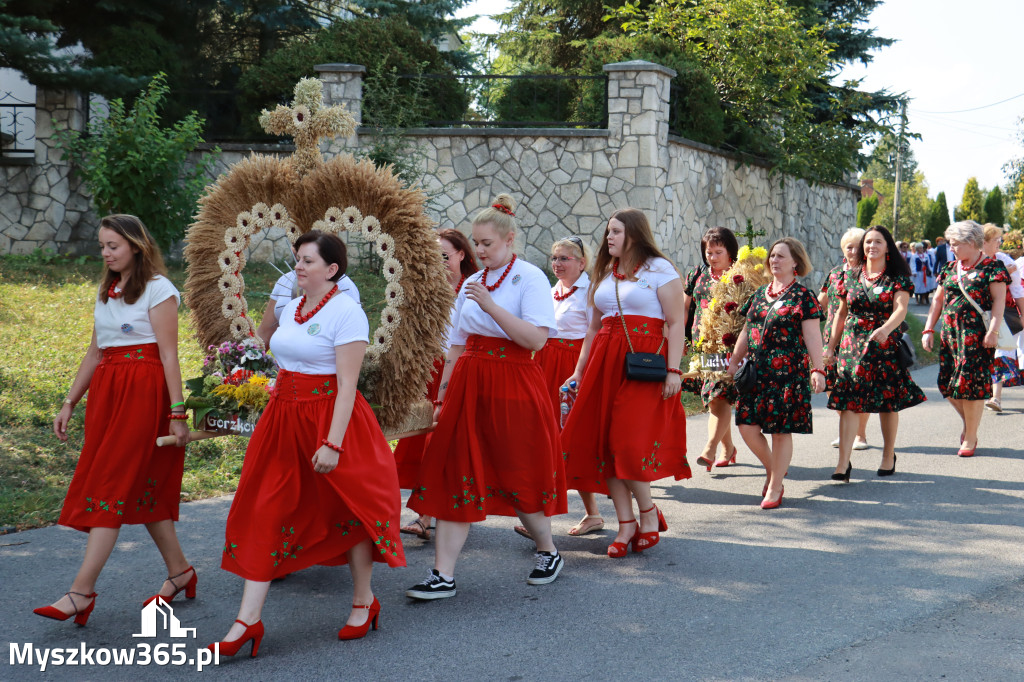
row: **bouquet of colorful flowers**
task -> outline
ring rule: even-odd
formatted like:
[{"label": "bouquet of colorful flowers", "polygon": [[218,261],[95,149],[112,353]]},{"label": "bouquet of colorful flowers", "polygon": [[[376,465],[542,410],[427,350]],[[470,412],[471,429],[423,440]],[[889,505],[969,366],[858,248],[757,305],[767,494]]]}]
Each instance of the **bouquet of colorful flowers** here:
[{"label": "bouquet of colorful flowers", "polygon": [[712,289],[712,299],[701,317],[698,339],[695,343],[695,352],[688,371],[720,379],[724,372],[724,355],[732,352],[746,319],[738,312],[748,298],[760,287],[769,282],[771,278],[765,266],[767,251],[762,247],[743,246],[739,250],[736,261],[730,269],[724,273]]},{"label": "bouquet of colorful flowers", "polygon": [[[278,369],[274,360],[266,352],[256,338],[248,338],[239,342],[227,341],[218,346],[210,345],[204,362],[202,375],[184,382],[191,394],[186,401],[186,407],[193,410],[195,424],[199,428],[229,428],[240,433],[249,434],[269,400]],[[228,423],[240,425],[236,427],[223,425]]]}]

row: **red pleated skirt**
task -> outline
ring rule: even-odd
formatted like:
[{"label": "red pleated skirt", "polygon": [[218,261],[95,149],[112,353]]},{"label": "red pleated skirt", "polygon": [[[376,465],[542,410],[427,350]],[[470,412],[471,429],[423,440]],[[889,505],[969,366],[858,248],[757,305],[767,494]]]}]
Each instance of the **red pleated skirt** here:
[{"label": "red pleated skirt", "polygon": [[472,335],[453,369],[437,426],[430,439],[422,463],[419,488],[411,496],[408,506],[417,512],[450,521],[471,522],[484,520],[488,515],[515,516],[517,511],[528,513],[543,512],[546,516],[567,513],[564,469],[558,445],[558,429],[540,367],[531,359],[531,352],[507,339]]},{"label": "red pleated skirt", "polygon": [[[422,459],[430,434],[425,434],[400,439],[394,453],[398,474],[400,487],[406,489],[415,489],[420,486],[419,473]],[[435,359],[431,376],[426,391],[426,398],[431,401],[436,401],[446,359],[444,356]]]},{"label": "red pleated skirt", "polygon": [[185,449],[176,447],[159,447],[154,444],[158,437],[169,433],[170,400],[156,343],[137,346],[112,347],[104,350],[102,359],[90,380],[85,418],[83,448],[59,518],[59,524],[87,532],[93,527],[117,528],[124,524],[137,524],[178,519],[181,484]]},{"label": "red pleated skirt", "polygon": [[566,380],[574,373],[584,339],[570,339],[550,338],[542,349],[534,355],[534,360],[540,365],[548,392],[553,398],[556,424],[560,424],[560,403],[559,390]]},{"label": "red pleated skirt", "polygon": [[280,371],[271,400],[261,416],[247,449],[239,484],[229,513],[221,567],[248,580],[268,581],[313,565],[340,565],[347,562],[346,552],[368,538],[373,544],[373,560],[393,566],[405,566],[405,556],[399,537],[401,503],[393,454],[368,403],[358,391],[342,444],[344,450],[335,469],[326,474],[314,472],[311,459],[329,432],[337,390],[336,374],[312,375]]},{"label": "red pleated skirt", "polygon": [[[663,383],[626,380],[624,367],[625,355],[629,350],[620,319],[616,316],[604,319],[602,328],[594,338],[578,394],[562,435],[568,485],[573,489],[607,494],[606,478],[642,481],[652,481],[673,476],[677,480],[691,478],[691,471],[686,459],[686,435],[685,412],[677,395],[667,400],[662,398]],[[627,315],[625,319],[635,352],[656,352],[662,340],[663,321],[655,318]]]}]

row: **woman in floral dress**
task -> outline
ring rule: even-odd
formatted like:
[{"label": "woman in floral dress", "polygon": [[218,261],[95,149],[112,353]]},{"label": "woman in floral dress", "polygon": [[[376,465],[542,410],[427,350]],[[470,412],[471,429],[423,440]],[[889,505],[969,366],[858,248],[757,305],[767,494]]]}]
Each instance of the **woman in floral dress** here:
[{"label": "woman in floral dress", "polygon": [[[715,284],[736,260],[739,247],[733,232],[723,227],[712,227],[704,235],[701,242],[701,250],[704,267],[697,268],[688,280],[684,292],[684,315],[682,323],[684,327],[691,323],[687,319],[691,300],[697,301],[691,327],[693,339],[700,339],[699,330],[702,312],[708,309],[712,296],[711,291]],[[699,392],[705,406],[709,410],[708,441],[697,461],[711,471],[712,466],[726,467],[735,462],[737,451],[732,439],[731,424],[732,405],[736,400],[735,385],[729,381],[694,380],[689,379],[685,381],[684,390]],[[717,461],[712,458],[720,443],[723,448]]]},{"label": "woman in floral dress", "polygon": [[[945,235],[956,257],[939,275],[938,284],[922,336],[922,346],[929,351],[933,348],[934,326],[942,312],[938,383],[940,391],[955,409],[963,422],[959,455],[965,457],[974,456],[977,445],[977,431],[984,407],[984,401],[991,396],[991,374],[999,327],[1004,311],[1006,288],[1011,279],[1004,264],[983,254],[984,232],[982,226],[973,221],[961,221],[948,227]],[[964,295],[964,291],[984,310],[992,311],[987,329],[982,317]]]},{"label": "woman in floral dress", "polygon": [[[809,382],[816,394],[825,389],[820,326],[822,312],[814,295],[795,279],[810,272],[810,261],[802,244],[794,238],[787,237],[775,242],[769,251],[768,262],[774,280],[756,291],[740,309],[748,320],[738,339],[728,370],[732,377],[750,350],[757,371],[758,385],[754,391],[740,394],[736,412],[736,421],[744,441],[766,468],[767,481],[762,493],[761,508],[770,509],[780,506],[783,494],[783,480],[792,457],[792,433],[811,433],[812,425]],[[771,447],[763,434],[772,434]]]},{"label": "woman in floral dress", "polygon": [[[867,229],[861,244],[861,266],[848,270],[838,287],[839,303],[825,354],[825,364],[836,363],[836,381],[828,403],[829,408],[840,411],[840,454],[833,480],[849,481],[852,468],[850,457],[859,415],[879,412],[884,443],[882,463],[877,472],[878,477],[895,474],[896,455],[894,450],[900,411],[925,401],[924,392],[913,382],[908,369],[900,365],[898,355],[902,324],[906,316],[913,287],[905,261],[896,255],[898,250],[888,230],[880,225]],[[838,360],[834,357],[838,346]]]},{"label": "woman in floral dress", "polygon": [[[826,318],[822,333],[824,347],[828,347],[831,330],[839,304],[840,296],[838,288],[848,270],[859,266],[861,261],[861,241],[865,232],[862,228],[851,228],[845,232],[840,241],[841,249],[844,255],[844,262],[831,270],[822,286],[818,297],[819,303],[826,311]],[[864,450],[869,448],[866,438],[866,429],[869,413],[858,414],[858,429],[853,445],[854,450]],[[835,384],[835,364],[826,363],[826,391],[831,391]],[[839,447],[840,441],[838,437],[831,443],[832,447]]]}]

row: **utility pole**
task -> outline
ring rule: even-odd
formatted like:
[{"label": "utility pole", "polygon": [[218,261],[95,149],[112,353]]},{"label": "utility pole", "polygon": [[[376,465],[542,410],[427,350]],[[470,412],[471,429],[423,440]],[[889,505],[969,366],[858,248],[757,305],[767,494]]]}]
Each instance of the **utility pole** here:
[{"label": "utility pole", "polygon": [[901,100],[901,119],[899,135],[897,140],[896,161],[895,186],[893,205],[893,239],[896,240],[899,223],[899,218],[901,194],[902,166],[902,157],[904,150],[904,138],[906,122],[906,100]]}]

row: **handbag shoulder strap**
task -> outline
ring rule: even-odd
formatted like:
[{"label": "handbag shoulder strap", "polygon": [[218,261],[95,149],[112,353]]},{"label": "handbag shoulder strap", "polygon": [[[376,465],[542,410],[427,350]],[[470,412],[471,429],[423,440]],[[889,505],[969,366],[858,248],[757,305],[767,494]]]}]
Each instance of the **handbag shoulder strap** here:
[{"label": "handbag shoulder strap", "polygon": [[[619,293],[619,279],[613,275],[616,298],[620,319],[630,352],[635,353],[624,318],[624,314],[622,308]],[[656,353],[660,354],[662,348],[665,342],[664,334]]]},{"label": "handbag shoulder strap", "polygon": [[963,273],[960,271],[959,266],[954,268],[959,276],[955,278],[962,293],[966,300],[972,305],[979,315],[984,316],[984,312],[978,303],[968,294],[963,285]]}]

